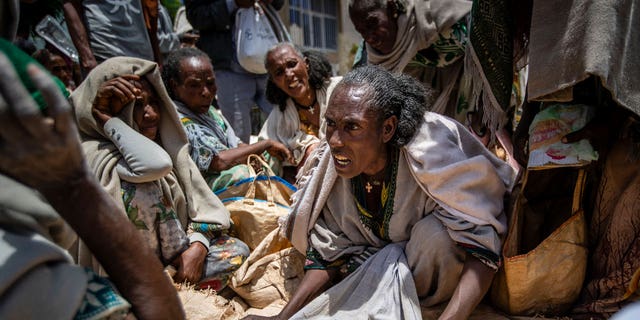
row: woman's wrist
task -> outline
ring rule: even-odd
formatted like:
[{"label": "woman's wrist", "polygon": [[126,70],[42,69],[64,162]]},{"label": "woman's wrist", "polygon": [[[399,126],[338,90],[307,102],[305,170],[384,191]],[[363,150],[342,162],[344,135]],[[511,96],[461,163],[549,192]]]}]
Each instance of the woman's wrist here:
[{"label": "woman's wrist", "polygon": [[91,110],[92,115],[97,122],[102,126],[104,126],[106,122],[112,118],[113,117],[112,115],[105,112],[104,113],[105,108],[104,107],[100,107],[98,103],[94,103],[92,107],[92,112]]}]

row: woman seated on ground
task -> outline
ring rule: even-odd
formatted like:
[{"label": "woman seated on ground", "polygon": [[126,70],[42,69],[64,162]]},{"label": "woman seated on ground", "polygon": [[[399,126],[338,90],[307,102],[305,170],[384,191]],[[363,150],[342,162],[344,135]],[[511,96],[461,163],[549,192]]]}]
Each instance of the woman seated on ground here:
[{"label": "woman seated on ground", "polygon": [[[240,266],[249,253],[248,247],[242,242],[227,235],[227,230],[230,226],[229,213],[217,197],[210,191],[188,153],[187,140],[174,107],[162,83],[159,69],[155,63],[135,58],[117,57],[108,60],[97,66],[71,96],[83,141],[82,145],[90,165],[98,179],[120,205],[122,211],[137,228],[165,265],[173,265],[177,271],[173,279],[178,282],[185,281],[218,290],[225,286],[232,272]],[[81,246],[77,257],[80,264],[95,265],[90,254]]]},{"label": "woman seated on ground", "polygon": [[442,318],[453,315],[461,319],[466,319],[485,294],[500,263],[501,236],[507,229],[502,200],[512,186],[515,176],[511,168],[493,155],[459,123],[435,113],[425,112],[427,105],[424,88],[414,79],[404,75],[394,75],[378,67],[364,66],[349,72],[333,91],[325,116],[327,126],[326,139],[308,159],[303,172],[305,178],[288,219],[287,233],[295,247],[307,256],[306,273],[297,291],[278,317],[287,320],[311,300],[293,319],[327,314],[336,319],[361,318],[421,319],[420,305],[427,307],[449,301]]},{"label": "woman seated on ground", "polygon": [[236,136],[232,128],[222,115],[218,113],[212,105],[217,90],[213,68],[208,55],[197,48],[181,48],[171,53],[164,65],[162,74],[165,85],[176,106],[182,124],[186,132],[190,145],[190,154],[205,179],[213,191],[218,191],[238,181],[248,177],[249,173],[246,165],[247,157],[252,154],[261,154],[265,152],[281,160],[291,161],[291,153],[286,146],[277,141],[269,139],[263,140],[253,144],[245,144]]},{"label": "woman seated on ground", "polygon": [[[267,99],[278,106],[271,112],[263,126],[259,136],[261,140],[270,139],[282,142],[292,151],[293,159],[282,164],[283,167],[300,167],[306,157],[324,135],[324,114],[329,96],[333,87],[339,81],[339,77],[331,77],[331,66],[326,58],[320,54],[309,51],[302,52],[289,43],[281,43],[268,50],[265,61],[265,66],[269,74],[266,90]],[[278,171],[290,181],[290,170]]]}]

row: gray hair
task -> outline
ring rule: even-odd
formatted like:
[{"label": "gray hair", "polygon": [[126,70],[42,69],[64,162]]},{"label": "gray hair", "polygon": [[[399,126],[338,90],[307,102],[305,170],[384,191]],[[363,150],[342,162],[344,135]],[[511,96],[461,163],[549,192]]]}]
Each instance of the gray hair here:
[{"label": "gray hair", "polygon": [[[322,53],[309,50],[302,51],[299,47],[287,42],[283,42],[275,45],[269,49],[265,57],[265,68],[269,69],[266,60],[271,53],[283,47],[290,47],[294,49],[296,53],[301,59],[305,60],[309,67],[308,71],[309,79],[308,79],[310,87],[316,90],[321,88],[325,82],[329,80],[332,75],[332,70],[330,62],[328,60]],[[288,95],[274,84],[269,73],[269,75],[265,92],[267,100],[272,103],[278,105],[281,111],[284,111],[286,107],[286,100],[288,99]]]},{"label": "gray hair", "polygon": [[289,47],[293,49],[299,57],[303,58],[304,56],[302,51],[300,47],[292,43],[288,42],[279,42],[271,47],[267,52],[265,55],[264,63],[265,69],[268,69],[268,63],[267,59],[270,54],[284,47]]},{"label": "gray hair", "polygon": [[412,77],[402,74],[394,74],[378,66],[365,65],[354,69],[345,75],[337,86],[344,87],[359,87],[368,86],[371,99],[368,100],[368,110],[377,113],[380,122],[394,115],[398,118],[398,122],[396,131],[390,142],[394,146],[399,147],[403,146],[411,140],[422,122],[430,100],[424,87],[421,83]]}]

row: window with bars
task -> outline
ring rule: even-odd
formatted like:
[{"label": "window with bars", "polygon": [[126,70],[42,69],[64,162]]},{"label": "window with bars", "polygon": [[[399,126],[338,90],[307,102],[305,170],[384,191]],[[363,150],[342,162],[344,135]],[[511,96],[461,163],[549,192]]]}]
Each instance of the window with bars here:
[{"label": "window with bars", "polygon": [[304,47],[322,50],[337,50],[338,24],[337,16],[338,8],[338,0],[290,0],[290,28],[292,39],[296,44]]}]

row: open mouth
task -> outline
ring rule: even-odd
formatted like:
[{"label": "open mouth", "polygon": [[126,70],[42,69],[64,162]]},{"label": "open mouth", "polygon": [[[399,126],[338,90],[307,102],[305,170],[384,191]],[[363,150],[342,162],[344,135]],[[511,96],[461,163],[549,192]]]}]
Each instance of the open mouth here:
[{"label": "open mouth", "polygon": [[338,165],[343,167],[349,165],[351,162],[352,161],[348,158],[344,156],[340,155],[335,155],[334,153],[334,156],[333,156],[336,163]]},{"label": "open mouth", "polygon": [[299,86],[300,85],[300,81],[298,80],[293,80],[289,85],[288,87],[292,89],[293,88],[295,88]]}]

